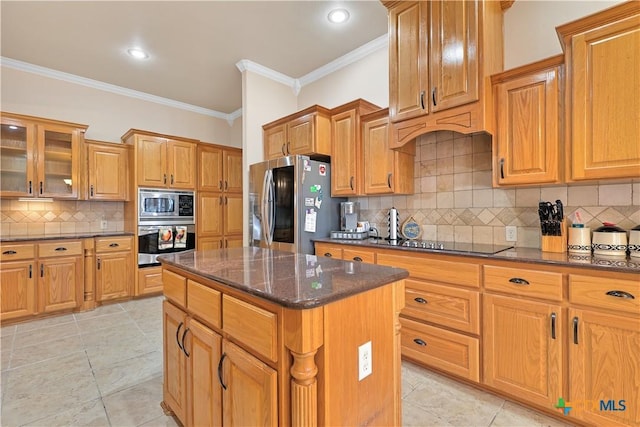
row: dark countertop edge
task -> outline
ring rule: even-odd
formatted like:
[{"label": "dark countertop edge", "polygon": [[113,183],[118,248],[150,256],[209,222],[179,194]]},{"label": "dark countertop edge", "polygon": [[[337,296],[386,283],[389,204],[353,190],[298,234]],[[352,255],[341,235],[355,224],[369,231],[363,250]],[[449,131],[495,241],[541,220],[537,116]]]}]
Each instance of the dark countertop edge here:
[{"label": "dark countertop edge", "polygon": [[[640,274],[640,258],[635,259],[630,257],[622,258],[601,258],[591,255],[589,263],[571,262],[566,259],[569,255],[568,253],[552,253],[533,248],[521,248],[517,247],[492,254],[472,253],[465,251],[426,249],[398,246],[382,245],[364,240],[351,240],[323,238],[313,240],[320,243],[330,243],[360,247],[408,252],[449,256],[460,256],[502,261],[509,261],[543,265],[552,265],[564,267],[585,269],[603,272],[609,271],[613,272],[632,273]],[[603,264],[593,264],[594,260]],[[619,265],[620,261],[626,264],[625,266]],[[635,263],[637,267],[628,264]],[[608,265],[609,261],[612,265]]]},{"label": "dark countertop edge", "polygon": [[0,237],[0,243],[10,243],[34,241],[49,240],[68,240],[89,238],[102,237],[127,236],[134,236],[133,232],[120,231],[116,232],[81,232],[70,234],[46,235],[4,236]]},{"label": "dark countertop edge", "polygon": [[283,307],[300,310],[320,307],[339,300],[343,299],[399,281],[409,277],[408,271],[400,268],[384,266],[380,267],[393,268],[399,271],[398,273],[387,276],[385,280],[374,284],[366,289],[358,292],[349,292],[334,294],[325,298],[320,299],[307,300],[296,303],[285,299],[281,299],[249,286],[245,286],[211,274],[204,273],[200,270],[177,263],[167,259],[159,259],[160,263],[188,272],[197,276],[212,280],[228,287],[271,302]]}]

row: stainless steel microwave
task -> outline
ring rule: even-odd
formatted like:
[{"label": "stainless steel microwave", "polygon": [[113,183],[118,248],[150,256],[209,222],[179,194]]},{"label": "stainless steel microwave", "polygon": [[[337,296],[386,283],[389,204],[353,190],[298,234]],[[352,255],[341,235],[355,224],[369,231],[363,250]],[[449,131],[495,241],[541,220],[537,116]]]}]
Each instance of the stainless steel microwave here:
[{"label": "stainless steel microwave", "polygon": [[165,190],[142,188],[138,188],[138,225],[184,225],[195,224],[195,195],[193,191],[170,190]]}]

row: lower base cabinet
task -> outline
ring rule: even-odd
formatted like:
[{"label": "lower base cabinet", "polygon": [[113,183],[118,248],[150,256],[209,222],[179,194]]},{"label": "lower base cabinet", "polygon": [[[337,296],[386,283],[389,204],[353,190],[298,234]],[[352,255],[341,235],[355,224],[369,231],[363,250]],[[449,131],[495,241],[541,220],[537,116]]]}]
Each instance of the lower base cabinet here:
[{"label": "lower base cabinet", "polygon": [[162,268],[158,266],[154,267],[138,268],[138,273],[137,288],[135,294],[137,296],[161,293],[163,288],[162,277]]},{"label": "lower base cabinet", "polygon": [[105,301],[129,297],[133,294],[134,281],[134,261],[132,249],[133,245],[133,238],[127,236],[123,237],[117,237],[95,238],[96,265],[95,275],[96,291],[96,300],[100,302]]},{"label": "lower base cabinet", "polygon": [[4,262],[0,263],[0,302],[1,306],[0,315],[0,321],[34,315],[36,312],[36,290],[34,274],[34,260]]}]

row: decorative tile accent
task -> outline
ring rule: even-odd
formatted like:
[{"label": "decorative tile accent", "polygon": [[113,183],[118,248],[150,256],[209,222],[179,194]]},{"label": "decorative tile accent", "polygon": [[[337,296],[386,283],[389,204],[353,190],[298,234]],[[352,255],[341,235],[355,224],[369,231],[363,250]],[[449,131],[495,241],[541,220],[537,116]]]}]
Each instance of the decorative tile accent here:
[{"label": "decorative tile accent", "polygon": [[449,241],[473,241],[479,243],[505,244],[504,226],[515,225],[519,228],[517,246],[538,248],[540,244],[539,222],[537,207],[540,200],[562,200],[565,205],[565,215],[570,218],[579,209],[584,222],[594,230],[604,221],[612,222],[627,230],[640,223],[640,186],[638,182],[606,184],[538,186],[515,188],[493,188],[491,165],[491,136],[486,134],[465,135],[446,131],[422,135],[416,139],[416,194],[408,196],[384,197],[363,197],[358,199],[361,203],[361,215],[364,219],[376,224],[382,236],[388,235],[387,213],[389,208],[395,206],[399,211],[401,221],[412,216],[420,223],[423,231],[422,239]]}]

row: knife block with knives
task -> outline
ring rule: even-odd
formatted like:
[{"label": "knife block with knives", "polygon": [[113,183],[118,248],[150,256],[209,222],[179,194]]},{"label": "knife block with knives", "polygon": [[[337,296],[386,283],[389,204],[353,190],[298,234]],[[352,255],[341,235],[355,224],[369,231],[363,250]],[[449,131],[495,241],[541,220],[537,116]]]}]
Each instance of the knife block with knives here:
[{"label": "knife block with knives", "polygon": [[564,216],[563,205],[560,200],[556,200],[555,204],[548,202],[539,202],[539,212],[541,228],[541,250],[544,252],[551,252],[562,253],[567,251],[567,228],[566,219]]}]

